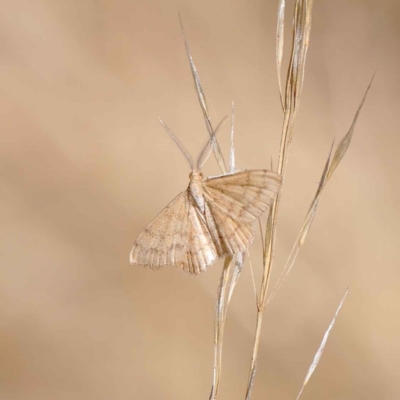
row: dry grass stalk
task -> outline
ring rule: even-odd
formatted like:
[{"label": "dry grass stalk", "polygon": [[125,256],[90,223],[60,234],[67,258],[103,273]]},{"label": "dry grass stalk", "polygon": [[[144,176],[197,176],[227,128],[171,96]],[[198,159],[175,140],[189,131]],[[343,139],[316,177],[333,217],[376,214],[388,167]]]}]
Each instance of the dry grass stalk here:
[{"label": "dry grass stalk", "polygon": [[[311,28],[313,0],[296,0],[294,9],[293,28],[293,35],[291,49],[291,56],[287,73],[285,93],[282,92],[281,71],[284,43],[284,22],[285,0],[280,0],[278,6],[277,41],[276,50],[278,81],[284,117],[278,163],[278,172],[282,177],[282,184],[284,181],[288,154],[293,132],[293,124],[299,107],[304,78],[305,64]],[[259,298],[257,305],[256,329],[255,333],[251,363],[246,393],[246,400],[250,399],[256,371],[263,316],[266,303],[268,286],[270,278],[276,235],[276,224],[280,199],[282,193],[282,189],[272,208],[267,222],[263,255],[263,274]]]},{"label": "dry grass stalk", "polygon": [[232,257],[229,256],[225,258],[224,265],[221,276],[217,294],[217,299],[215,315],[214,340],[214,357],[213,378],[210,396],[210,399],[216,399],[218,393],[222,369],[222,354],[223,336],[226,317],[227,309],[227,297],[226,293],[229,282],[229,278],[231,274],[232,262]]}]

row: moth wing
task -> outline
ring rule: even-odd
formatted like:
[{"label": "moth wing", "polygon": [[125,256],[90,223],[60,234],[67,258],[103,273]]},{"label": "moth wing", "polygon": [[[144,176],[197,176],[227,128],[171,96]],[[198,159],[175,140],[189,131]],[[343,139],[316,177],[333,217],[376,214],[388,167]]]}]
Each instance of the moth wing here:
[{"label": "moth wing", "polygon": [[214,236],[221,253],[226,254],[232,254],[246,250],[254,238],[254,223],[256,219],[272,205],[278,193],[281,186],[281,179],[279,175],[271,171],[263,170],[250,170],[228,175],[207,179],[204,183],[204,196],[206,200],[207,208],[206,213],[207,223]]},{"label": "moth wing", "polygon": [[186,191],[181,193],[164,208],[161,212],[139,235],[133,245],[130,255],[130,263],[136,265],[140,265],[149,267],[153,269],[158,269],[165,266],[183,265],[185,262],[185,252],[189,228],[189,220],[188,216],[189,204],[187,193]]},{"label": "moth wing", "polygon": [[155,269],[167,266],[177,266],[190,273],[197,274],[207,269],[218,256],[217,252],[208,229],[203,218],[197,209],[189,199],[187,191],[180,193],[145,229],[139,235],[133,245],[130,255],[130,264],[146,266]]},{"label": "moth wing", "polygon": [[214,240],[203,216],[195,205],[190,201],[189,212],[189,218],[187,247],[185,252],[186,258],[186,262],[183,266],[184,270],[191,273],[197,274],[204,271],[218,258],[222,255],[218,251],[214,242]]}]

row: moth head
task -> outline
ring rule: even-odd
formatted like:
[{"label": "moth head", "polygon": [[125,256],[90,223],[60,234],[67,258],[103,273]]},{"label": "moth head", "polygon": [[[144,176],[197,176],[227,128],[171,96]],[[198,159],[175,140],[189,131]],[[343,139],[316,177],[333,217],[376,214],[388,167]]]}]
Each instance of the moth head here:
[{"label": "moth head", "polygon": [[194,170],[189,174],[189,178],[192,182],[192,180],[199,180],[197,179],[203,180],[204,176],[202,172],[195,170]]}]

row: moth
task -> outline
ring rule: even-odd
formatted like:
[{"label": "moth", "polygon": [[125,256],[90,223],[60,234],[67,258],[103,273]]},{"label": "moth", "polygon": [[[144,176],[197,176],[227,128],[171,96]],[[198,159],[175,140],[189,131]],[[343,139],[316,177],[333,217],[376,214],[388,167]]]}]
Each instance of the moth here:
[{"label": "moth", "polygon": [[267,170],[248,170],[212,177],[205,179],[200,170],[209,155],[214,138],[212,136],[203,148],[195,165],[190,155],[169,128],[160,120],[171,137],[181,150],[191,166],[188,187],[166,206],[156,218],[140,233],[133,245],[130,255],[130,263],[157,269],[167,266],[176,266],[192,274],[198,274],[206,270],[216,260],[221,257],[245,251],[253,241],[255,233],[254,223],[273,203],[281,187],[281,177],[277,173]]}]

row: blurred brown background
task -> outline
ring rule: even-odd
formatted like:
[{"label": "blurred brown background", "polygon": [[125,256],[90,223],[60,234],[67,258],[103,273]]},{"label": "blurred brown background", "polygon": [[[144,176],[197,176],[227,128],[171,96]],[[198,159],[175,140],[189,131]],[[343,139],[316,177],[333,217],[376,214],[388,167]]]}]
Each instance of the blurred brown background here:
[{"label": "blurred brown background", "polygon": [[[277,158],[281,121],[275,67],[275,34],[277,1],[257,0],[194,1],[76,0],[3,1],[0,19],[0,235],[1,284],[0,301],[0,399],[10,400],[208,399],[211,380],[214,304],[221,267],[220,262],[196,279],[172,268],[156,272],[128,266],[129,248],[139,232],[188,183],[188,166],[156,119],[161,115],[195,156],[207,136],[195,95],[179,27],[178,12],[182,13],[190,45],[216,120],[230,113],[230,102],[235,99],[237,168],[264,168]],[[399,208],[400,4],[398,0],[316,1],[304,92],[296,128],[280,219],[275,280],[294,240],[316,188],[332,140],[345,134],[374,70],[378,73],[357,127],[351,149],[325,192],[307,243],[293,271],[267,312],[253,399],[294,399],[325,331],[348,284],[352,287],[319,365],[302,398],[309,399],[398,399],[400,391],[399,368],[400,359]],[[227,322],[221,399],[244,399],[255,320],[255,306],[248,264],[237,287]],[[256,276],[260,277],[260,249],[257,243],[251,249]],[[228,123],[220,136],[224,150],[228,149]],[[205,167],[206,174],[219,173],[214,160]],[[292,8],[289,2],[287,26],[289,35]]]}]

